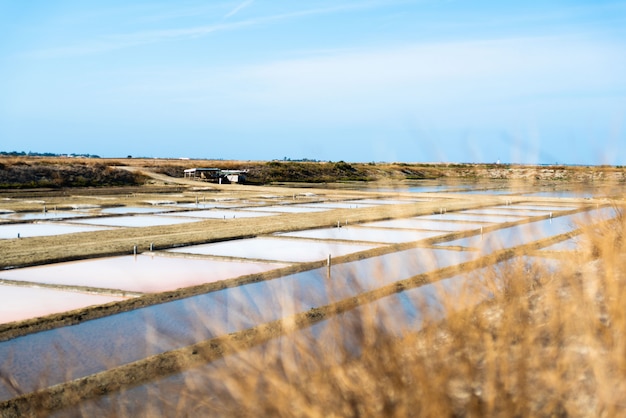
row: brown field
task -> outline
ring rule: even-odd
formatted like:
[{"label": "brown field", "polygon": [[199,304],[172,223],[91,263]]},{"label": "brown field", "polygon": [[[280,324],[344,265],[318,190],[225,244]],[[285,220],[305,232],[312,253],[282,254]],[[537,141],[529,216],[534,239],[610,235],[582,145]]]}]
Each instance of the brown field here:
[{"label": "brown field", "polygon": [[[624,218],[585,230],[582,250],[573,254],[555,254],[568,268],[555,272],[512,263],[501,269],[492,269],[480,280],[470,280],[462,295],[442,295],[445,320],[426,305],[420,307],[424,325],[420,330],[392,336],[382,324],[393,319],[393,312],[363,312],[351,322],[320,337],[306,334],[312,324],[339,316],[386,296],[524,254],[529,254],[555,239],[503,252],[454,268],[423,275],[271,323],[210,340],[0,403],[1,416],[42,416],[105,394],[117,394],[116,400],[102,409],[97,402],[73,409],[71,414],[120,416],[153,415],[284,416],[622,416],[626,411],[626,390],[623,383],[626,373],[626,315],[621,303],[625,292]],[[208,220],[193,224],[79,233],[68,237],[40,237],[0,241],[0,269],[93,257],[132,253],[134,245],[143,253],[153,244],[156,249],[335,225],[336,221],[354,223],[435,213],[443,206],[451,210],[500,204],[511,197],[437,194],[445,201],[286,215],[263,218]],[[4,191],[2,207],[16,211],[41,210],[43,200],[48,208],[70,208],[74,205],[137,206],[175,194],[177,201],[193,203],[196,199],[233,198],[262,201],[269,195],[290,199],[314,193],[309,199],[346,199],[372,197],[372,192],[333,188],[220,185],[174,178],[158,173],[189,166],[190,162],[118,159],[105,162],[109,166],[122,166],[150,180],[131,187]],[[12,324],[0,325],[0,340],[86,320],[251,281],[268,280],[290,272],[314,267],[312,263],[274,272],[189,288]],[[480,181],[493,178],[525,186],[539,181],[562,184],[564,178],[609,183],[623,181],[623,169],[607,167],[603,169],[458,166],[422,166],[424,177],[444,176],[450,181],[475,177]],[[164,386],[151,398],[153,405],[135,405],[128,388],[228,357],[237,353],[217,375],[197,374],[186,378],[182,386]],[[369,167],[380,171],[378,181],[407,179],[395,170],[409,170],[414,177],[418,167],[394,164]],[[194,161],[192,165],[240,168],[250,162]],[[488,290],[494,298],[459,311],[456,307]],[[621,204],[621,195],[611,200],[570,200],[590,205]],[[285,341],[261,352],[248,349],[273,341],[279,336]],[[357,342],[361,348],[359,356],[336,341]],[[404,248],[397,245],[360,255],[371,256]],[[42,159],[41,164],[73,164],[65,161]],[[375,194],[397,199],[398,193]],[[20,161],[2,161],[5,167]],[[349,255],[335,262],[352,260]],[[527,199],[513,197],[517,203]]]}]

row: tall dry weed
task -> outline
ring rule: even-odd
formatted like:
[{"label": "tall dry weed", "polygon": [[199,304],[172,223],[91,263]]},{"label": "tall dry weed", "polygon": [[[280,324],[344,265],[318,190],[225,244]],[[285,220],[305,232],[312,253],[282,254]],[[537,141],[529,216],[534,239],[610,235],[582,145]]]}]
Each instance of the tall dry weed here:
[{"label": "tall dry weed", "polygon": [[626,415],[626,269],[624,233],[626,222],[621,213],[616,219],[584,228],[578,251],[567,253],[548,263],[543,257],[521,257],[467,274],[459,287],[439,286],[438,293],[412,299],[412,315],[392,297],[389,303],[373,303],[329,317],[314,325],[272,339],[260,346],[228,356],[201,367],[64,410],[55,416],[89,416],[95,413],[113,416],[333,417],[447,417],[553,417],[613,417]]},{"label": "tall dry weed", "polygon": [[[227,359],[212,383],[203,386],[201,376],[195,375],[194,384],[183,390],[186,399],[203,411],[217,416],[342,417],[375,416],[403,417],[408,416],[493,416],[500,417],[523,416],[613,417],[626,415],[626,312],[623,302],[626,296],[626,260],[623,241],[624,219],[619,215],[615,220],[585,229],[579,251],[565,255],[555,263],[544,262],[541,258],[521,258],[469,275],[461,291],[441,292],[437,301],[414,301],[420,312],[417,328],[405,328],[402,333],[390,332],[386,324],[394,322],[394,309],[361,308],[326,321],[323,326],[283,337],[280,342]],[[476,294],[490,296],[477,304]],[[398,322],[404,320],[397,306]]]}]

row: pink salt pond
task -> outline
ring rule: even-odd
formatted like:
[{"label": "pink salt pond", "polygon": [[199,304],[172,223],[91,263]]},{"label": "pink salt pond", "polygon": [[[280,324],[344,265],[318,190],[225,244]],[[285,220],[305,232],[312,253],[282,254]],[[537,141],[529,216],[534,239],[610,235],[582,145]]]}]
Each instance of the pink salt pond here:
[{"label": "pink salt pond", "polygon": [[4,301],[0,305],[0,323],[6,323],[28,319],[72,310],[82,308],[93,305],[99,305],[111,302],[123,300],[125,298],[103,295],[98,295],[51,289],[32,287],[25,287],[5,285],[0,285],[0,298]]},{"label": "pink salt pond", "polygon": [[210,210],[185,211],[176,213],[176,217],[187,218],[194,218],[217,219],[227,219],[248,218],[277,215],[276,213],[252,211],[234,210],[214,210],[208,209]]},{"label": "pink salt pond", "polygon": [[0,225],[0,239],[6,239],[23,238],[41,236],[49,236],[67,234],[81,232],[88,232],[109,229],[105,227],[97,226],[63,224],[51,222],[47,223],[44,222],[40,223],[16,224],[10,224]]},{"label": "pink salt pond", "polygon": [[171,225],[199,221],[199,219],[195,219],[182,217],[166,216],[159,216],[155,215],[131,215],[125,216],[103,217],[93,218],[87,219],[73,220],[72,223],[79,223],[93,225],[113,226],[122,227],[139,227],[158,226]]},{"label": "pink salt pond", "polygon": [[411,218],[409,219],[396,219],[362,224],[362,226],[369,227],[394,228],[407,229],[419,229],[443,231],[460,231],[478,229],[489,224],[485,223],[444,221],[436,220],[428,220],[416,218]]},{"label": "pink salt pond", "polygon": [[236,240],[218,243],[189,246],[170,250],[172,252],[178,252],[218,256],[225,256],[291,262],[307,262],[323,260],[329,256],[336,257],[375,248],[375,245],[353,244],[294,239],[290,238],[259,237],[248,239]]},{"label": "pink salt pond", "polygon": [[444,234],[446,232],[404,230],[376,228],[356,227],[343,227],[341,228],[333,227],[331,228],[317,229],[278,234],[278,236],[287,236],[303,238],[326,239],[387,243],[400,243],[416,241]]},{"label": "pink salt pond", "polygon": [[324,208],[317,208],[298,205],[271,205],[273,206],[253,207],[242,209],[248,211],[266,212],[287,213],[297,213],[316,212],[320,212],[328,210]]},{"label": "pink salt pond", "polygon": [[124,256],[68,262],[10,270],[0,272],[0,278],[11,280],[74,286],[82,286],[148,293],[160,292],[228,279],[250,274],[259,273],[287,266],[286,264],[274,263],[228,261],[177,257],[163,257],[140,254],[136,256]]}]

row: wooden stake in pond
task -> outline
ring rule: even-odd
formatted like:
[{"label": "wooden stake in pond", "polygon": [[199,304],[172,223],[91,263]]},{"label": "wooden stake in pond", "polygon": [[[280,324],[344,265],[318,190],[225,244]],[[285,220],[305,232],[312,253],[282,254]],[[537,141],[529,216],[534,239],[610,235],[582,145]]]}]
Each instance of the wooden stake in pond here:
[{"label": "wooden stake in pond", "polygon": [[154,247],[153,243],[150,243],[150,251],[152,252]]},{"label": "wooden stake in pond", "polygon": [[137,245],[134,245],[133,249],[133,253],[135,257],[137,254]]},{"label": "wooden stake in pond", "polygon": [[330,279],[331,273],[331,254],[328,255],[327,264],[327,274]]}]

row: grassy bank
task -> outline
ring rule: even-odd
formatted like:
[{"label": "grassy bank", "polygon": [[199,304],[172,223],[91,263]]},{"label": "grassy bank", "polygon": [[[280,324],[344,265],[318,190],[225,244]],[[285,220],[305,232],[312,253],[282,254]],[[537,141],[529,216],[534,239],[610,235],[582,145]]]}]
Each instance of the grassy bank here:
[{"label": "grassy bank", "polygon": [[380,163],[289,161],[244,161],[153,159],[131,158],[121,159],[52,157],[0,156],[0,189],[51,188],[114,186],[144,184],[147,179],[138,171],[132,174],[117,167],[134,167],[182,179],[184,169],[198,167],[212,167],[228,170],[247,170],[247,183],[261,185],[261,184],[301,182],[312,183],[391,181],[444,179],[457,181],[498,180],[533,182],[571,182],[626,181],[626,171],[623,167],[603,166],[536,166],[505,164],[409,163]]}]

